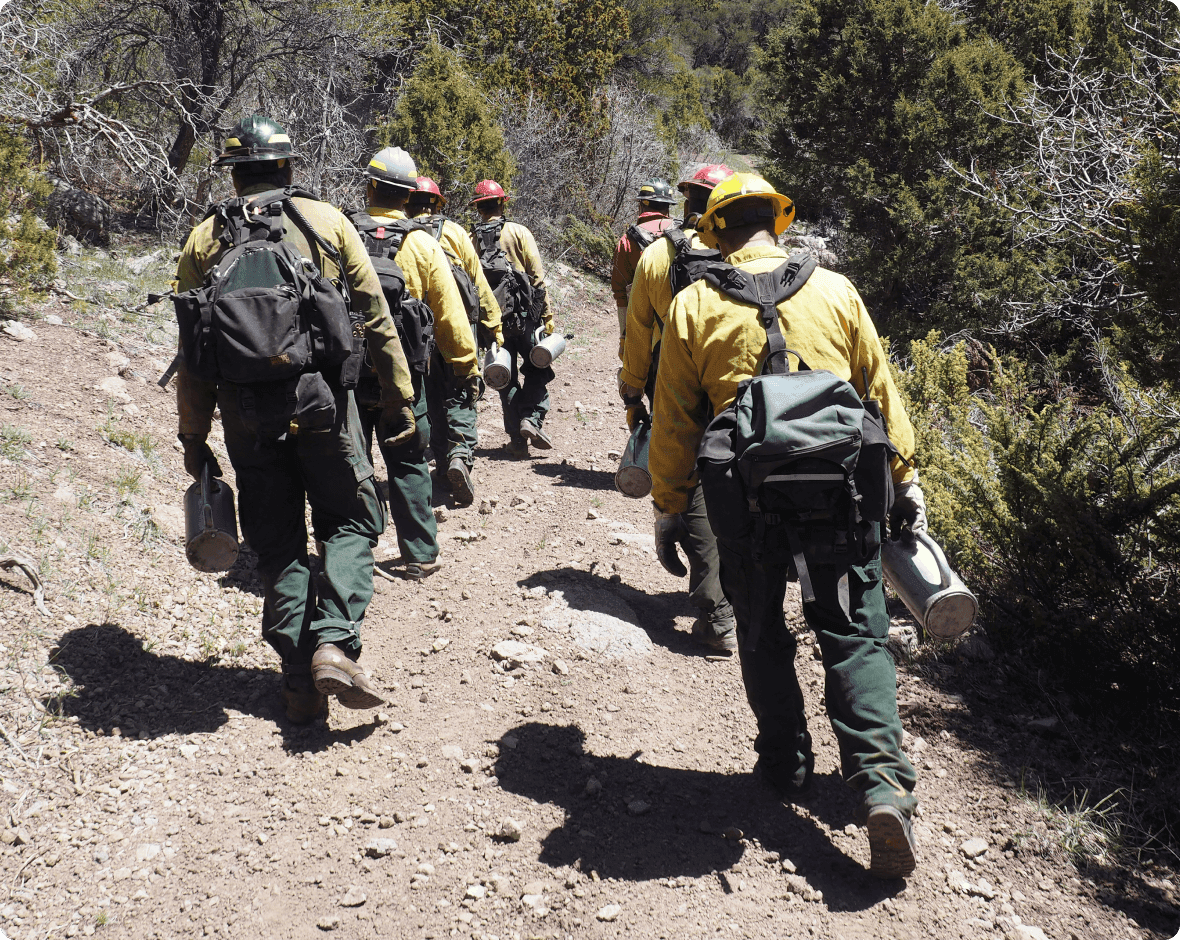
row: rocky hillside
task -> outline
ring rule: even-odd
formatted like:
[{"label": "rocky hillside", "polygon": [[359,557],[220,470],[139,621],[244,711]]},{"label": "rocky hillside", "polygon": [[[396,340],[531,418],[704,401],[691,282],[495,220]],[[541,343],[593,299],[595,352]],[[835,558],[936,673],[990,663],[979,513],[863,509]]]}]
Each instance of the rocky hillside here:
[{"label": "rocky hillside", "polygon": [[1049,802],[1085,773],[1087,729],[1012,679],[979,637],[953,650],[918,649],[900,609],[894,643],[907,748],[919,771],[921,867],[909,883],[878,883],[866,876],[867,840],[851,820],[855,797],[839,782],[837,749],[823,712],[821,671],[792,593],[788,615],[802,639],[799,665],[818,751],[816,793],[805,803],[783,806],[751,779],[753,727],[736,660],[706,656],[687,635],[693,618],[683,587],[654,561],[649,505],[617,494],[612,475],[626,437],[614,391],[615,314],[606,286],[556,264],[559,324],[575,338],[557,365],[550,455],[524,462],[509,460],[496,399],[483,402],[474,506],[437,505],[446,568],[421,584],[399,579],[396,542],[388,533],[377,550],[383,571],[365,627],[365,660],[390,702],[381,713],[334,710],[326,724],[290,727],[277,705],[277,659],[258,636],[259,588],[248,551],[226,577],[198,574],[184,561],[181,498],[187,483],[175,438],[174,396],[155,384],[175,345],[170,308],[143,303],[168,280],[174,252],[153,244],[65,253],[58,289],[27,318],[0,331],[0,558],[23,557],[44,584],[46,613],[37,612],[30,579],[19,566],[0,571],[0,937],[23,940],[97,935],[122,938],[343,936],[491,940],[598,937],[1039,938],[1171,937],[1176,927],[1174,873],[1121,855],[1109,804]]}]

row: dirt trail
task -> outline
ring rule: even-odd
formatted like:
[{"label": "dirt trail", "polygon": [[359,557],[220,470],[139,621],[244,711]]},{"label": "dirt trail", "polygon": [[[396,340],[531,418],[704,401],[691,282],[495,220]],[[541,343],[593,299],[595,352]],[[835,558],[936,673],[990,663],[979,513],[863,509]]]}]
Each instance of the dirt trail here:
[{"label": "dirt trail", "polygon": [[[382,579],[364,628],[365,661],[391,702],[380,714],[334,709],[326,726],[290,727],[277,706],[277,659],[258,637],[259,599],[248,556],[225,578],[196,574],[183,559],[180,503],[187,482],[176,446],[173,395],[154,386],[174,342],[169,309],[142,309],[143,292],[166,281],[172,253],[125,246],[121,260],[88,253],[65,258],[68,287],[88,302],[42,306],[28,342],[0,335],[0,555],[17,549],[39,564],[52,617],[39,617],[19,569],[0,574],[0,938],[262,936],[266,937],[531,938],[621,937],[1022,938],[1170,937],[1176,930],[1175,881],[1169,870],[1104,865],[1103,831],[1093,813],[1064,814],[1035,800],[1027,781],[1065,775],[1084,762],[1073,720],[1014,693],[982,642],[960,655],[923,651],[900,667],[899,699],[919,777],[921,866],[909,883],[877,883],[866,875],[867,840],[851,819],[855,799],[839,780],[837,747],[823,712],[821,671],[804,632],[799,664],[817,749],[817,786],[806,804],[782,806],[751,779],[753,729],[736,660],[709,659],[693,644],[685,588],[653,559],[649,503],[622,498],[612,478],[626,435],[614,394],[614,309],[604,285],[557,266],[559,324],[577,334],[556,368],[551,454],[524,463],[508,459],[497,400],[482,410],[476,504],[463,510],[439,502],[446,568],[421,584]],[[394,567],[396,548],[387,534],[378,557]]]}]

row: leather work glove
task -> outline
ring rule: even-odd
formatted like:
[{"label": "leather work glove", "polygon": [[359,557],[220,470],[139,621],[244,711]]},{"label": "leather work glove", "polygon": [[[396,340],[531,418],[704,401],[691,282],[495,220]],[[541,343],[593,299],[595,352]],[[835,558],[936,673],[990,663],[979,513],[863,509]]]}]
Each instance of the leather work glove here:
[{"label": "leather work glove", "polygon": [[890,535],[894,539],[901,537],[904,527],[908,526],[913,533],[927,532],[926,503],[916,475],[913,480],[896,485],[894,502],[889,514]]},{"label": "leather work glove", "polygon": [[553,334],[554,330],[554,321],[551,319],[544,323],[544,332],[546,336]]},{"label": "leather work glove", "polygon": [[195,480],[199,481],[205,464],[209,464],[211,477],[222,477],[222,471],[204,436],[195,434],[178,434],[178,438],[183,446],[185,471]]},{"label": "leather work glove", "polygon": [[463,381],[463,388],[466,398],[466,406],[474,408],[480,394],[480,375],[477,373],[467,377]]},{"label": "leather work glove", "polygon": [[648,411],[644,403],[641,400],[639,403],[628,407],[626,410],[626,419],[628,427],[633,432],[637,425],[649,417]]},{"label": "leather work glove", "polygon": [[680,558],[677,549],[678,544],[683,545],[689,534],[683,514],[663,512],[654,506],[654,531],[656,552],[661,565],[675,577],[685,577],[688,572]]},{"label": "leather work glove", "polygon": [[378,436],[382,446],[389,448],[395,448],[409,444],[417,433],[417,423],[410,405],[406,403],[387,402],[383,406],[378,422]]}]

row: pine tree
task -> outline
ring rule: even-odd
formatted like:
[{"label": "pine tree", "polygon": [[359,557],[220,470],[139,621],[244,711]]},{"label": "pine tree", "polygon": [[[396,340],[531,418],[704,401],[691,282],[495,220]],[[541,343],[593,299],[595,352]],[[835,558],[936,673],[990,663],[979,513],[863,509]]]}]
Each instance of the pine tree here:
[{"label": "pine tree", "polygon": [[383,145],[400,145],[415,158],[420,174],[433,177],[447,197],[469,198],[479,180],[492,177],[508,189],[515,170],[514,161],[506,149],[502,132],[479,89],[465,72],[457,55],[433,42],[423,52],[389,120],[377,130]]},{"label": "pine tree", "polygon": [[42,204],[51,190],[49,183],[30,162],[29,148],[24,138],[8,130],[0,129],[0,280],[8,283],[19,292],[43,289],[54,276],[56,269],[56,233],[46,227],[36,215],[36,209]]}]

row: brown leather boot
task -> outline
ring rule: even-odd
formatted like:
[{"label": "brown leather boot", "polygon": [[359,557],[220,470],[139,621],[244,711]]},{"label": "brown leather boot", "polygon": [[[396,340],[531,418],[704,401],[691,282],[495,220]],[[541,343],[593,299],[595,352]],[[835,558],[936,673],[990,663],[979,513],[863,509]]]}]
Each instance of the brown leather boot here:
[{"label": "brown leather boot", "polygon": [[328,707],[327,697],[313,686],[305,689],[294,688],[288,681],[284,676],[279,696],[285,708],[286,717],[291,723],[300,725],[307,724],[322,716],[326,716]]},{"label": "brown leather boot", "polygon": [[364,669],[351,659],[335,644],[326,643],[319,646],[313,656],[311,667],[312,676],[316,689],[326,695],[335,696],[342,706],[352,709],[365,709],[372,708],[385,704]]}]

